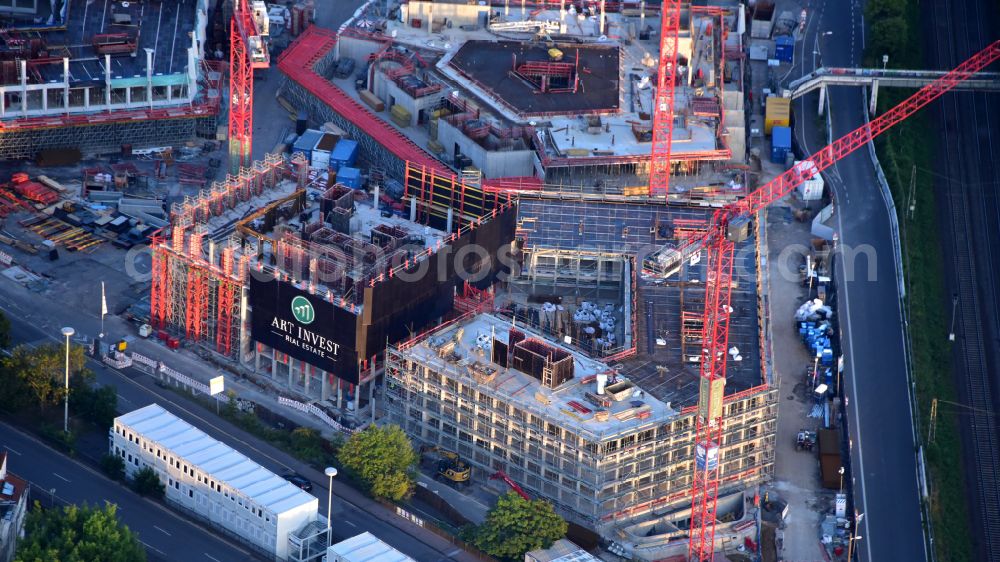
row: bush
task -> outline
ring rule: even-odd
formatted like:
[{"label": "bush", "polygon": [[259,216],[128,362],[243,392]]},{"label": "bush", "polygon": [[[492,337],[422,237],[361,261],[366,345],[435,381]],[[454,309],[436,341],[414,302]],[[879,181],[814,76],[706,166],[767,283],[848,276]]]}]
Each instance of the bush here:
[{"label": "bush", "polygon": [[53,444],[58,448],[71,456],[75,454],[75,446],[77,437],[75,433],[71,431],[67,433],[60,427],[56,427],[49,424],[41,424],[39,428],[39,432],[43,438]]},{"label": "bush", "polygon": [[292,454],[313,466],[319,468],[325,467],[335,463],[337,459],[336,454],[340,447],[341,442],[331,442],[323,438],[319,432],[312,428],[299,427],[291,432],[289,436],[289,447]]},{"label": "bush", "polygon": [[125,476],[125,461],[120,455],[110,454],[106,454],[101,458],[100,465],[102,470],[106,475],[115,480],[123,480]]},{"label": "bush", "polygon": [[165,488],[154,469],[146,467],[136,472],[133,478],[133,489],[141,495],[161,499],[164,494]]}]

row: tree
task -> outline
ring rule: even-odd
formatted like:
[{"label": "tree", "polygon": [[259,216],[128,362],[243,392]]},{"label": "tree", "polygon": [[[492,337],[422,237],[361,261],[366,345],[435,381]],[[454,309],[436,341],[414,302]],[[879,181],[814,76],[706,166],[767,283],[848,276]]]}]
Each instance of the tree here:
[{"label": "tree", "polygon": [[526,500],[514,492],[509,492],[499,498],[496,505],[488,512],[485,522],[472,532],[472,543],[485,553],[503,560],[522,560],[527,551],[550,547],[553,542],[565,536],[568,528],[567,522],[554,512],[551,504],[543,500]]},{"label": "tree", "polygon": [[106,454],[101,458],[100,465],[104,473],[114,480],[123,480],[125,475],[125,461],[120,455],[112,454]]},{"label": "tree", "polygon": [[10,321],[2,311],[0,311],[0,349],[6,349],[10,347],[11,341],[10,337],[11,327]]},{"label": "tree", "polygon": [[[13,388],[4,390],[4,394],[10,393],[23,409],[25,396],[30,397],[30,401],[43,409],[48,405],[53,405],[62,401],[65,395],[64,381],[65,359],[65,348],[58,344],[50,344],[32,348],[19,346],[13,350],[11,357],[4,362],[4,384],[11,384]],[[86,360],[82,347],[75,346],[70,348],[70,369],[71,377],[82,370]]]},{"label": "tree", "polygon": [[71,386],[70,402],[75,408],[75,412],[104,429],[111,427],[117,414],[117,390],[111,386],[92,386],[86,382],[75,387]]},{"label": "tree", "polygon": [[106,562],[145,562],[146,554],[136,535],[120,522],[116,515],[117,505],[109,504],[102,508],[70,505],[62,509],[42,510],[36,501],[34,508],[27,516],[25,526],[25,537],[19,542],[14,561],[19,562],[44,562],[61,560],[67,562],[101,561]]},{"label": "tree", "polygon": [[163,497],[165,488],[155,470],[150,467],[144,467],[133,475],[133,487],[136,492],[144,496],[149,496],[158,499]]},{"label": "tree", "polygon": [[870,0],[865,7],[865,14],[869,21],[876,21],[885,18],[901,17],[906,13],[907,9],[908,0]]},{"label": "tree", "polygon": [[399,501],[411,495],[414,485],[415,467],[418,457],[405,433],[397,426],[391,425],[383,428],[371,426],[364,431],[352,435],[340,449],[338,457],[343,466],[360,479],[374,497]]},{"label": "tree", "polygon": [[871,27],[871,41],[867,50],[874,58],[879,59],[874,63],[881,68],[881,56],[885,54],[889,55],[890,61],[894,61],[898,64],[907,54],[909,27],[904,17],[899,16],[873,20]]},{"label": "tree", "polygon": [[298,427],[289,434],[289,445],[294,455],[312,465],[319,467],[327,466],[336,459],[335,452],[339,443],[332,443],[323,438],[319,432],[310,428]]}]

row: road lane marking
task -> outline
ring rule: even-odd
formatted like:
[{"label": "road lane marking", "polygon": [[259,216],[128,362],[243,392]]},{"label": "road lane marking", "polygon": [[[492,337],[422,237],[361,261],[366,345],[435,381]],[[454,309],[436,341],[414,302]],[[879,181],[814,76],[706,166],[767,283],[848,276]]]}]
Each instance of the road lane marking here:
[{"label": "road lane marking", "polygon": [[165,557],[166,553],[163,551],[145,542],[140,540],[139,542],[145,546],[146,548],[154,551]]},{"label": "road lane marking", "polygon": [[207,553],[204,553],[206,557],[217,562],[221,562],[220,560]]},{"label": "road lane marking", "polygon": [[154,525],[153,527],[163,533],[168,536],[173,536],[169,532],[163,529],[158,526]]},{"label": "road lane marking", "polygon": [[19,456],[21,456],[21,453],[12,448],[8,446],[5,446],[5,449]]},{"label": "road lane marking", "polygon": [[70,480],[64,477],[57,473],[53,472],[53,475],[65,481],[66,482],[71,482]]}]

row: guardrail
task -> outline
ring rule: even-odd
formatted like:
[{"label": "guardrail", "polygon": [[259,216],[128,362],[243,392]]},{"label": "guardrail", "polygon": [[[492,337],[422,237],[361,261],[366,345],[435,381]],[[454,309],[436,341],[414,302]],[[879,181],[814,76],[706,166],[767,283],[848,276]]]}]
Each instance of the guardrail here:
[{"label": "guardrail", "polygon": [[204,394],[220,402],[229,402],[229,397],[224,393],[220,393],[213,396],[211,395],[209,386],[177,371],[167,366],[162,362],[149,358],[132,351],[129,358],[132,365],[138,363],[153,369],[154,374],[156,374],[162,379],[171,379],[176,383],[190,388],[194,392]]},{"label": "guardrail", "polygon": [[304,413],[311,414],[317,417],[322,421],[334,429],[349,435],[356,433],[364,428],[351,429],[344,426],[332,418],[324,411],[315,405],[303,403],[280,395],[277,400],[279,404],[289,407]]}]

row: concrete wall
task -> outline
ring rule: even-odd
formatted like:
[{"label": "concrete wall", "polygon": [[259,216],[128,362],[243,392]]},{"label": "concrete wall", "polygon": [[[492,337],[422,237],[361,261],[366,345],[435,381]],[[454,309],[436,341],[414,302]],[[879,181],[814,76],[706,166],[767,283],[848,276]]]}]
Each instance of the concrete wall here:
[{"label": "concrete wall", "polygon": [[346,57],[354,60],[358,66],[355,68],[360,68],[367,63],[369,56],[380,50],[381,44],[376,42],[349,36],[340,36],[337,41],[336,48],[336,55],[338,59]]},{"label": "concrete wall", "polygon": [[452,21],[453,27],[464,25],[477,25],[480,21],[480,13],[489,13],[489,6],[435,3],[424,1],[412,1],[401,6],[401,22],[410,27],[412,18],[420,19],[422,23],[422,28],[426,29],[432,13],[434,22],[440,22],[445,19]]},{"label": "concrete wall", "polygon": [[486,164],[482,171],[485,178],[491,178],[527,176],[532,176],[534,172],[535,153],[530,150],[513,150],[515,151],[487,152]]},{"label": "concrete wall", "polygon": [[732,151],[731,161],[743,163],[746,158],[746,142],[745,115],[743,111],[735,110],[724,110],[725,127],[727,134],[727,139],[728,145]]},{"label": "concrete wall", "polygon": [[[731,83],[727,83],[727,88],[723,93],[723,108],[727,110],[735,110],[744,111],[744,97],[743,92],[728,88],[735,86]],[[729,120],[727,116],[727,123]]]},{"label": "concrete wall", "polygon": [[514,176],[534,176],[535,153],[531,150],[497,151],[488,151],[468,137],[454,126],[443,119],[438,124],[438,141],[444,147],[448,160],[455,160],[455,145],[458,144],[460,153],[470,158],[474,166],[480,170],[485,179]]},{"label": "concrete wall", "polygon": [[434,94],[416,98],[412,97],[389,79],[381,72],[376,72],[374,88],[374,94],[385,103],[387,110],[391,110],[393,103],[400,105],[410,113],[410,127],[418,124],[418,115],[420,110],[431,110],[436,108],[445,94],[444,89]]}]

